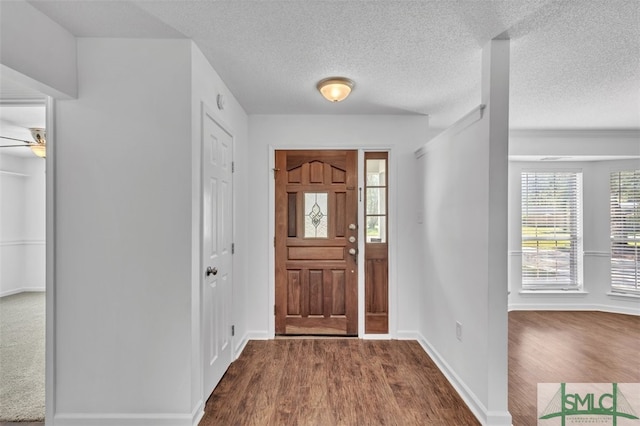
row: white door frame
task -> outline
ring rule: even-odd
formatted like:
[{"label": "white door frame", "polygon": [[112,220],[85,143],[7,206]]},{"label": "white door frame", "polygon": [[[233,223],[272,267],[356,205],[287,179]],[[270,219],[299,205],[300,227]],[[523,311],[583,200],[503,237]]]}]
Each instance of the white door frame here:
[{"label": "white door frame", "polygon": [[[215,113],[215,109],[210,107],[202,100],[201,105],[198,141],[198,157],[199,177],[198,188],[199,192],[198,229],[198,241],[199,245],[198,252],[198,274],[199,278],[198,283],[199,325],[200,329],[198,334],[200,339],[200,387],[202,394],[202,400],[203,408],[209,395],[209,390],[205,390],[204,373],[206,366],[206,357],[204,317],[204,304],[203,290],[206,280],[203,272],[206,267],[202,262],[204,214],[203,213],[203,193],[204,189],[202,184],[203,180],[204,170],[202,161],[204,137],[204,119],[205,115],[209,115],[216,124],[231,137],[231,162],[233,163],[235,156],[235,150],[236,142],[234,133],[228,125]],[[235,198],[234,174],[232,169],[231,177],[232,185],[232,189],[230,193],[231,201],[231,211],[232,223],[230,236],[232,244],[234,240],[236,221],[233,220],[236,211]],[[229,310],[229,324],[233,324],[233,294],[234,276],[233,272],[234,266],[234,259],[232,253],[231,260],[231,299],[232,305]],[[230,354],[229,365],[235,357],[235,336],[232,335],[230,339]]]},{"label": "white door frame", "polygon": [[56,286],[55,279],[56,275],[55,270],[56,261],[55,256],[56,237],[55,226],[56,222],[55,171],[55,101],[53,97],[46,96],[46,137],[45,180],[46,202],[46,238],[45,245],[46,255],[45,304],[46,314],[45,345],[45,422],[53,424],[55,412],[55,399],[56,377],[55,373],[56,357],[56,317],[55,292]]},{"label": "white door frame", "polygon": [[[364,188],[364,152],[385,151],[390,153],[388,162],[390,181],[388,233],[391,237],[389,241],[389,330],[388,334],[365,334],[364,293],[364,240],[363,236],[364,228],[360,226],[358,232],[358,249],[361,254],[358,264],[358,337],[364,339],[391,339],[397,337],[397,326],[398,310],[396,257],[397,247],[397,196],[398,192],[396,159],[394,153],[393,145],[379,146],[352,146],[338,145],[313,146],[283,145],[269,145],[268,166],[266,173],[269,185],[269,236],[268,243],[269,261],[268,314],[268,337],[272,339],[275,337],[275,317],[274,313],[275,299],[275,248],[273,242],[275,235],[275,182],[273,171],[275,164],[275,150],[358,150],[358,188]],[[364,204],[358,200],[358,223],[364,223]]]},{"label": "white door frame", "polygon": [[7,103],[12,103],[40,105],[45,107],[46,150],[45,165],[45,222],[46,226],[45,235],[45,332],[45,419],[49,422],[53,422],[55,411],[55,329],[55,263],[55,220],[56,216],[55,199],[55,98],[43,94],[42,99],[13,99]]}]

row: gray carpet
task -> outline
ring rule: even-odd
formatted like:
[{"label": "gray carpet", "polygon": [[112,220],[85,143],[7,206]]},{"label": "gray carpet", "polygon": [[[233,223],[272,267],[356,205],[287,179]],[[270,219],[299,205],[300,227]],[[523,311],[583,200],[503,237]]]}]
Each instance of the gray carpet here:
[{"label": "gray carpet", "polygon": [[0,298],[0,421],[43,421],[45,412],[45,292],[26,292]]}]

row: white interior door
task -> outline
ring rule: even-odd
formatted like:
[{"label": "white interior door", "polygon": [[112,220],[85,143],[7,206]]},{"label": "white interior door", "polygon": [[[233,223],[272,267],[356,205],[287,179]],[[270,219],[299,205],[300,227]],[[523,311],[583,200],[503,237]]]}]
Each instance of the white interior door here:
[{"label": "white interior door", "polygon": [[202,175],[203,222],[202,227],[202,302],[204,365],[204,398],[208,398],[230,364],[232,359],[231,338],[232,258],[232,136],[219,126],[207,109],[203,106]]}]

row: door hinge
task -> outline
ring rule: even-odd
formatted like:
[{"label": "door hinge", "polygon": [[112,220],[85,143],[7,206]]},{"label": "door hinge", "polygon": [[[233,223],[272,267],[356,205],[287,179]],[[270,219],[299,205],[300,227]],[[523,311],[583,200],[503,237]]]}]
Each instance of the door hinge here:
[{"label": "door hinge", "polygon": [[232,337],[235,336],[235,325],[232,325],[231,328],[231,335]]},{"label": "door hinge", "polygon": [[274,305],[274,316],[278,315],[277,314],[277,311],[275,303]]},{"label": "door hinge", "polygon": [[235,243],[232,243],[231,246],[231,254],[235,254]]},{"label": "door hinge", "polygon": [[234,173],[235,171],[235,162],[232,162],[231,165],[231,172]]},{"label": "door hinge", "polygon": [[274,235],[273,242],[274,247],[276,247],[276,238]]}]

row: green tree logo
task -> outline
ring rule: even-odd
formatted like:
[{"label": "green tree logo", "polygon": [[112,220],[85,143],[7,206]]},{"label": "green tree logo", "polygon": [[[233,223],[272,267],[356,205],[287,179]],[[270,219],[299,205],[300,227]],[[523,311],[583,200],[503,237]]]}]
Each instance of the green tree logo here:
[{"label": "green tree logo", "polygon": [[611,392],[567,392],[567,388],[566,383],[561,383],[559,388],[539,417],[540,420],[544,420],[559,417],[561,420],[561,425],[565,426],[567,417],[576,416],[608,416],[612,417],[612,424],[616,426],[618,418],[623,418],[635,420],[639,418],[624,395],[619,388],[617,383],[612,383],[612,388]]}]

